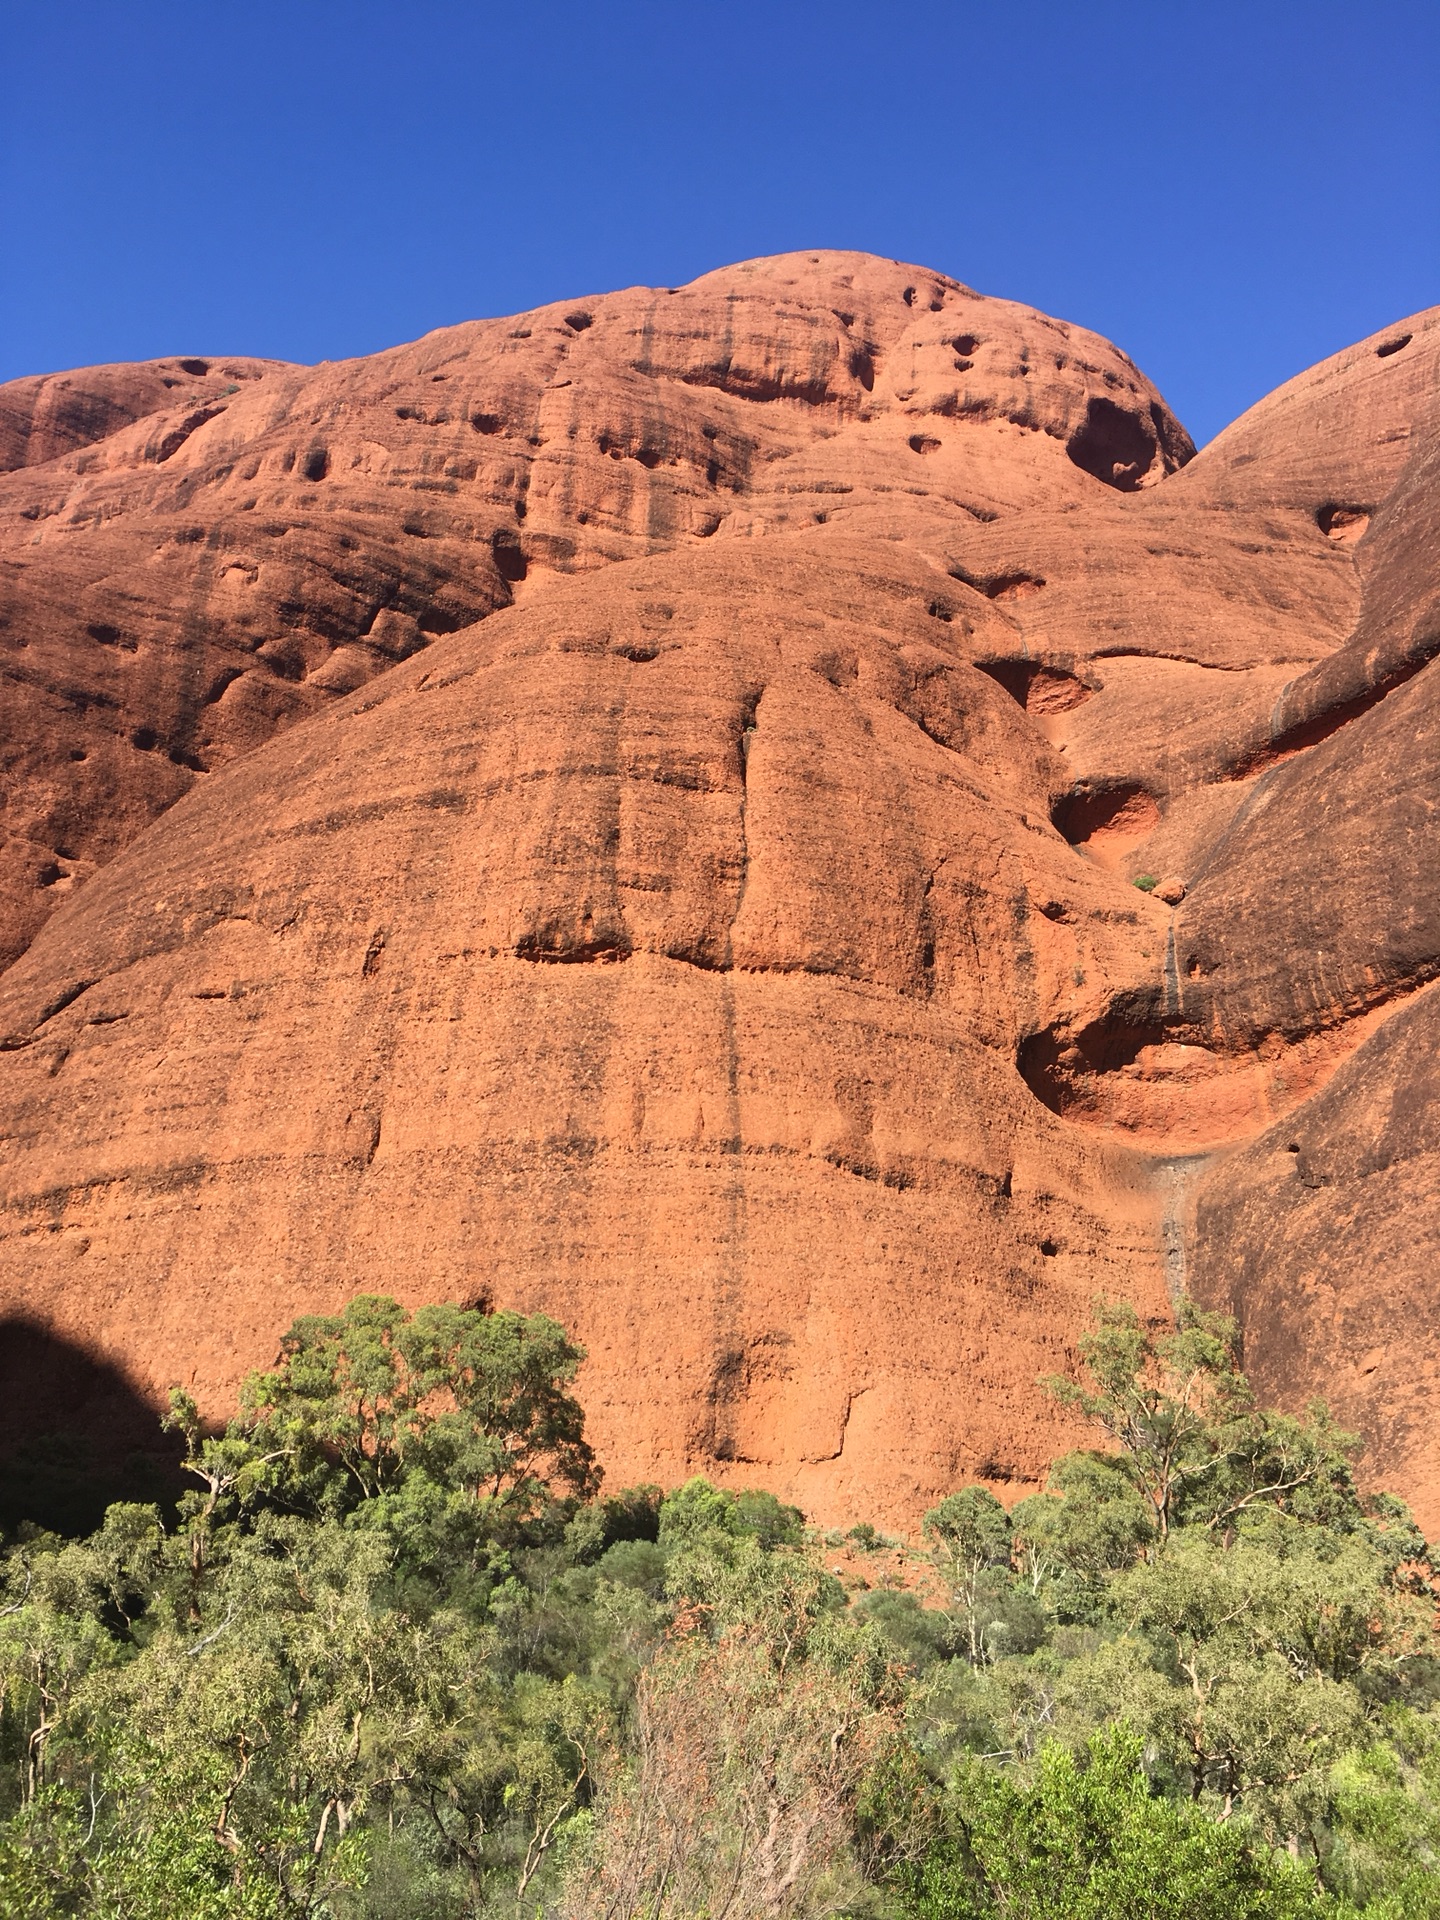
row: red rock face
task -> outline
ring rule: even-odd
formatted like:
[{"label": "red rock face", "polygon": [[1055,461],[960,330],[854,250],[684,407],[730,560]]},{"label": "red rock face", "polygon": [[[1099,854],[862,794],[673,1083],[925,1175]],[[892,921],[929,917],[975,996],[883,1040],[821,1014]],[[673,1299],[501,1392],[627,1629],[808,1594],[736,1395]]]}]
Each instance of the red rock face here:
[{"label": "red rock face", "polygon": [[1437,478],[1433,457],[1440,314],[1421,315],[1281,388],[1200,455],[1134,366],[1095,336],[898,263],[825,253],[753,262],[673,291],[635,290],[450,330],[354,364],[159,363],[0,388],[0,641],[6,649],[0,1088],[0,1303],[157,1390],[181,1379],[218,1415],[294,1314],[367,1289],[549,1309],[587,1342],[586,1400],[612,1479],[714,1476],[776,1487],[822,1519],[904,1522],[961,1479],[1025,1486],[1071,1436],[1034,1382],[1069,1363],[1096,1290],[1162,1313],[1179,1283],[1240,1313],[1252,1370],[1282,1398],[1323,1390],[1373,1437],[1375,1472],[1440,1509],[1421,1396],[1433,1375],[1426,1047],[1440,926],[1431,910]]}]

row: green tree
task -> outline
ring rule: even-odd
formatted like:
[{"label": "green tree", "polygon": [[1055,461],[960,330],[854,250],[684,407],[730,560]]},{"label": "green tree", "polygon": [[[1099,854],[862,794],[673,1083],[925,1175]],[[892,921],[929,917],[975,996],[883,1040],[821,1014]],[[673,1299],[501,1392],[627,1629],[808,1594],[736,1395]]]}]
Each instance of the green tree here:
[{"label": "green tree", "polygon": [[1332,1776],[1326,1876],[1356,1907],[1378,1920],[1435,1920],[1440,1914],[1440,1729],[1433,1716],[1406,1710],[1391,1718],[1384,1735],[1342,1757]]},{"label": "green tree", "polygon": [[905,1913],[923,1920],[1200,1920],[1310,1920],[1332,1910],[1306,1874],[1250,1842],[1244,1834],[1154,1795],[1140,1763],[1140,1741],[1125,1729],[1097,1733],[1081,1756],[1059,1743],[1045,1747],[1032,1780],[1020,1780],[973,1761],[962,1768],[943,1806],[940,1833],[917,1862],[908,1862],[896,1873]]},{"label": "green tree", "polygon": [[113,1665],[123,1654],[115,1635],[108,1630],[101,1614],[123,1580],[126,1541],[143,1555],[147,1528],[156,1518],[149,1509],[113,1508],[105,1529],[90,1543],[62,1543],[49,1536],[24,1545],[4,1562],[0,1598],[0,1711],[13,1740],[20,1806],[32,1807],[55,1782],[51,1760],[52,1742],[65,1726],[77,1696],[93,1671]]},{"label": "green tree", "polygon": [[[948,1496],[923,1516],[922,1532],[931,1547],[933,1559],[949,1584],[951,1601],[971,1664],[978,1667],[991,1653],[986,1630],[1004,1612],[993,1604],[987,1608],[984,1601],[999,1602],[1010,1566],[1013,1534],[1010,1520],[1002,1504],[984,1487],[972,1486]],[[1001,1575],[1001,1582],[987,1581],[987,1575]]]},{"label": "green tree", "polygon": [[1032,1594],[1050,1599],[1062,1619],[1090,1618],[1107,1576],[1135,1561],[1155,1536],[1150,1511],[1121,1462],[1113,1456],[1076,1451],[1063,1457],[1052,1467],[1046,1491],[1018,1502],[1011,1515],[1021,1575]]},{"label": "green tree", "polygon": [[1319,1404],[1304,1421],[1258,1409],[1238,1360],[1238,1332],[1232,1320],[1181,1300],[1173,1329],[1156,1331],[1130,1305],[1101,1301],[1096,1304],[1096,1327],[1079,1345],[1088,1385],[1053,1376],[1043,1381],[1056,1398],[1098,1424],[1116,1447],[1115,1461],[1143,1505],[1157,1544],[1162,1547],[1178,1524],[1204,1524],[1224,1531],[1255,1507],[1279,1506],[1328,1523],[1359,1520],[1363,1507],[1351,1471],[1359,1440],[1337,1428]]},{"label": "green tree", "polygon": [[671,1552],[710,1536],[737,1538],[754,1537],[767,1547],[799,1545],[804,1535],[804,1518],[798,1509],[784,1504],[766,1490],[750,1489],[736,1493],[716,1487],[699,1475],[678,1488],[663,1501],[659,1509],[657,1533],[658,1543]]},{"label": "green tree", "polygon": [[415,1472],[442,1488],[459,1491],[512,1522],[530,1517],[559,1490],[574,1497],[592,1493],[598,1481],[580,1404],[570,1390],[585,1352],[547,1317],[433,1304],[410,1313],[386,1296],[359,1296],[337,1316],[304,1316],[284,1336],[279,1367],[248,1379],[241,1398],[253,1421],[252,1444],[316,1471],[333,1462],[343,1480],[331,1493],[343,1506],[397,1492]]}]

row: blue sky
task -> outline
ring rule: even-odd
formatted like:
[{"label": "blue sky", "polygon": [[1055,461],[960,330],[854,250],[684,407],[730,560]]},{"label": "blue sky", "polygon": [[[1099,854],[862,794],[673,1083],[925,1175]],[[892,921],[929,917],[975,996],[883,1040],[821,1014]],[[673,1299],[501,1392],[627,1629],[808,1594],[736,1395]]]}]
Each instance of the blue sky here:
[{"label": "blue sky", "polygon": [[468,0],[0,0],[0,377],[106,360],[241,351],[309,361],[368,352],[453,321],[634,283],[675,284],[727,261],[791,248],[856,247],[912,260],[1098,329],[1130,351],[1201,441],[1286,376],[1405,313],[1440,301],[1440,0],[1047,0],[941,4],[709,0]]}]

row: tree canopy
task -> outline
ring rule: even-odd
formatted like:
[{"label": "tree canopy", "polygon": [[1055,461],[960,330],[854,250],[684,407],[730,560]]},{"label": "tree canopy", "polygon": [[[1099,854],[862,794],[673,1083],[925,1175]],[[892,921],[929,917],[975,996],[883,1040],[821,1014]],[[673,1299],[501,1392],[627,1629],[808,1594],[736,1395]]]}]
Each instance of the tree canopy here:
[{"label": "tree canopy", "polygon": [[184,1393],[171,1403],[192,1487],[176,1507],[121,1503],[83,1539],[19,1528],[0,1553],[0,1910],[31,1920],[480,1920],[825,1920],[1129,1920],[1440,1920],[1440,1660],[1431,1557],[1402,1503],[1360,1485],[1356,1444],[1318,1407],[1297,1418],[1255,1404],[1229,1323],[1184,1307],[1168,1329],[1102,1303],[1075,1379],[1054,1384],[1098,1442],[1055,1461],[1047,1486],[1007,1508],[989,1487],[958,1487],[935,1505],[907,1549],[864,1522],[828,1535],[768,1491],[689,1482],[602,1494],[575,1387],[583,1354],[551,1320],[359,1296],[341,1314],[297,1320],[225,1429],[209,1431]]}]

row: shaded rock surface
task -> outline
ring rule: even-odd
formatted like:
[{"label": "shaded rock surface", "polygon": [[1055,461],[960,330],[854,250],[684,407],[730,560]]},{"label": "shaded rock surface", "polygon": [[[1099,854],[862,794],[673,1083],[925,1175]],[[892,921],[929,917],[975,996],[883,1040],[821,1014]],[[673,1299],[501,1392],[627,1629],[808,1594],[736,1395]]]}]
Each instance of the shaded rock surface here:
[{"label": "shaded rock surface", "polygon": [[1284,386],[1200,453],[1131,362],[1096,336],[903,264],[832,252],[751,262],[674,290],[635,290],[446,330],[372,359],[311,369],[199,359],[87,372],[0,388],[0,642],[5,670],[0,865],[0,1309],[90,1349],[150,1393],[180,1379],[218,1414],[291,1317],[366,1288],[551,1310],[590,1347],[586,1400],[612,1478],[715,1476],[775,1486],[820,1518],[904,1521],[962,1478],[1025,1486],[1072,1436],[1034,1381],[1069,1364],[1096,1290],[1161,1314],[1178,1283],[1239,1313],[1256,1377],[1289,1402],[1321,1389],[1372,1438],[1372,1468],[1440,1518],[1440,1473],[1424,1405],[1435,1371],[1430,1036],[1440,923],[1433,914],[1440,311],[1411,319]]}]

